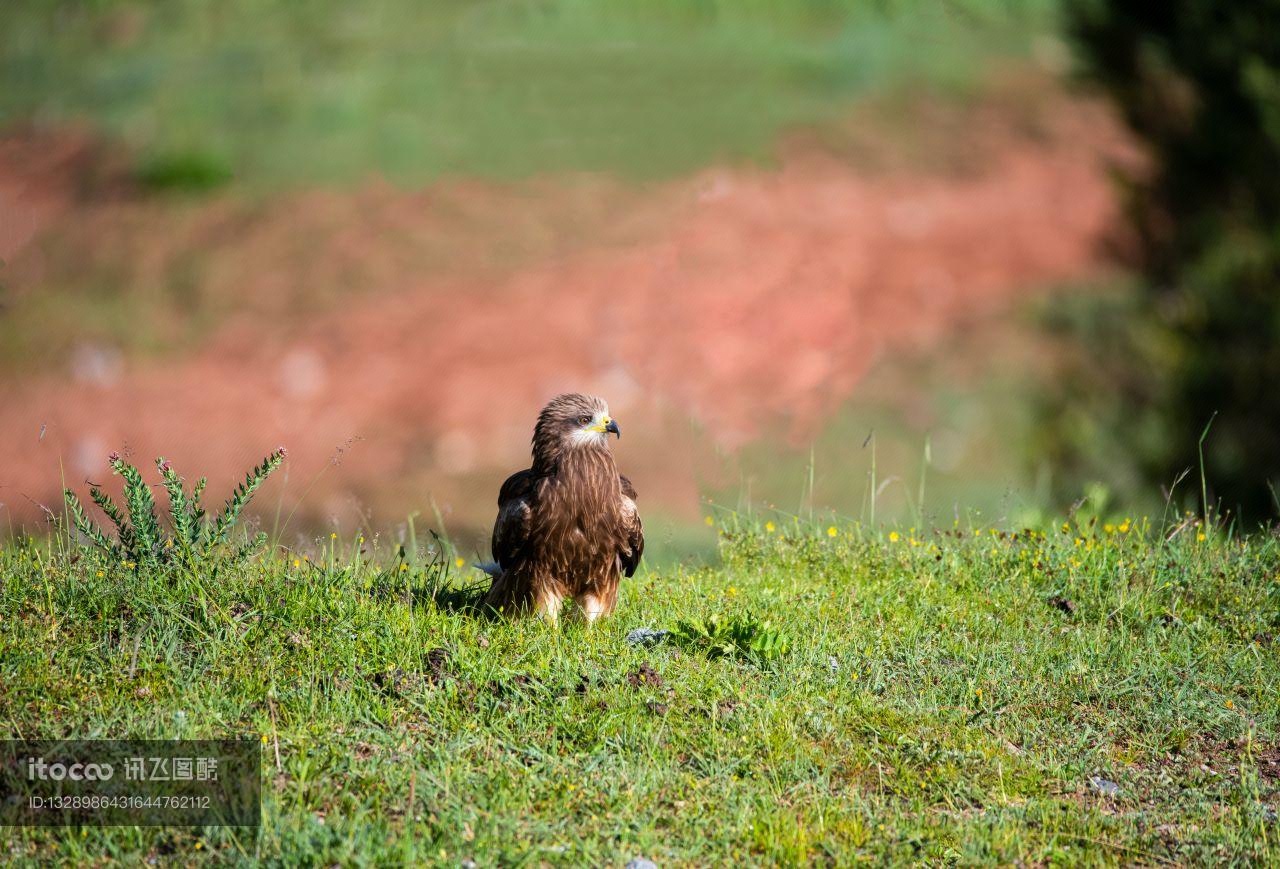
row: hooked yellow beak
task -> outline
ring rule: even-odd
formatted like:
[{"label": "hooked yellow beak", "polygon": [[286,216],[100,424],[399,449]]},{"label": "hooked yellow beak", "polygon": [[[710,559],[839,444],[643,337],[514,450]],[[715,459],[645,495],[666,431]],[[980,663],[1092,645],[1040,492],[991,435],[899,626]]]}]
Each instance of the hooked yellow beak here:
[{"label": "hooked yellow beak", "polygon": [[620,440],[620,429],[616,421],[607,415],[602,417],[594,424],[590,428],[591,431],[602,433],[614,433]]}]

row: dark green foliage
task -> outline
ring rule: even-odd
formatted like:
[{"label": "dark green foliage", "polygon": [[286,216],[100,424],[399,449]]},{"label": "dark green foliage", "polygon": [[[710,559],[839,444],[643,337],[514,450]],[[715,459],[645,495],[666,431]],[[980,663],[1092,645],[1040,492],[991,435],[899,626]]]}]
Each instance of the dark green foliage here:
[{"label": "dark green foliage", "polygon": [[225,160],[209,153],[198,151],[185,151],[152,157],[137,169],[136,178],[142,185],[155,190],[193,192],[205,192],[224,185],[232,179],[232,171]]},{"label": "dark green foliage", "polygon": [[[250,471],[243,483],[237,487],[218,516],[210,522],[199,502],[207,482],[203,476],[187,494],[181,478],[164,458],[157,459],[156,464],[169,499],[169,534],[163,529],[156,515],[154,497],[139,470],[114,453],[109,458],[111,469],[123,478],[127,517],[110,496],[95,486],[90,489],[90,497],[116,528],[116,540],[111,540],[87,514],[81,502],[69,488],[64,491],[64,497],[74,526],[85,539],[113,560],[138,565],[192,564],[197,558],[206,557],[227,540],[241,513],[259,487],[282,462],[286,454],[284,448],[278,448]],[[232,560],[241,560],[265,543],[265,535],[259,533],[234,551]]]},{"label": "dark green foliage", "polygon": [[1205,446],[1204,468],[1209,488],[1225,508],[1254,521],[1276,514],[1272,488],[1280,482],[1280,212],[1280,2],[1189,0],[1169,2],[1070,0],[1066,14],[1087,76],[1109,94],[1151,158],[1147,174],[1127,187],[1143,282],[1139,298],[1125,310],[1100,312],[1093,321],[1103,323],[1103,334],[1089,333],[1093,357],[1074,371],[1074,394],[1053,413],[1062,460],[1087,456],[1097,445],[1070,420],[1097,420],[1108,414],[1149,479],[1168,484],[1182,469],[1197,464],[1197,442],[1208,419],[1215,419]]}]

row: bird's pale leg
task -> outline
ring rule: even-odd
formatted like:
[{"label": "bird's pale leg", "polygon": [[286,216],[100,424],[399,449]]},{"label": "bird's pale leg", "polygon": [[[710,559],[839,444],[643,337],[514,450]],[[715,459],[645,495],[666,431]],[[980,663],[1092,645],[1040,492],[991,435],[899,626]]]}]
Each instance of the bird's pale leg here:
[{"label": "bird's pale leg", "polygon": [[535,614],[546,620],[553,625],[557,624],[560,611],[562,607],[563,597],[551,591],[546,591],[539,594],[536,599],[534,609]]},{"label": "bird's pale leg", "polygon": [[587,623],[592,624],[602,616],[607,614],[607,608],[604,601],[592,594],[585,594],[576,599],[578,605]]}]

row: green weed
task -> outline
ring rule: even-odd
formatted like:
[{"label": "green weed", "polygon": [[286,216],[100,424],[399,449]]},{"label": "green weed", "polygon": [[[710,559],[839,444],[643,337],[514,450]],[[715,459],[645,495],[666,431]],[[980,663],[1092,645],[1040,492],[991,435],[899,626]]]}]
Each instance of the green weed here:
[{"label": "green weed", "polygon": [[[64,499],[74,527],[85,540],[114,561],[147,566],[181,564],[192,566],[211,559],[218,548],[226,544],[243,511],[259,487],[284,460],[287,451],[280,446],[249,472],[244,481],[236,487],[220,513],[209,518],[200,501],[208,480],[202,476],[188,493],[181,478],[165,458],[157,458],[156,465],[169,501],[169,528],[164,530],[157,518],[155,500],[140,471],[115,452],[108,459],[113,472],[123,478],[125,509],[121,509],[110,496],[98,486],[90,487],[90,497],[115,527],[115,540],[111,539],[89,516],[80,500],[70,488],[64,489]],[[230,560],[239,561],[266,543],[266,533],[260,533],[236,549]]]},{"label": "green weed", "polygon": [[685,647],[704,652],[712,658],[738,655],[762,662],[768,662],[786,653],[789,642],[766,620],[762,620],[752,615],[728,617],[713,615],[704,618],[679,621],[672,633],[673,638]]}]

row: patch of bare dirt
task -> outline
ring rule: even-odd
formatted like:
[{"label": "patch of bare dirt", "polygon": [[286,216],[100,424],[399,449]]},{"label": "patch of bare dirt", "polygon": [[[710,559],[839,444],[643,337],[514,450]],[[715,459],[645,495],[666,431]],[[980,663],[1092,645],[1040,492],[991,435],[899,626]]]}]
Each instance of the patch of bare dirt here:
[{"label": "patch of bare dirt", "polygon": [[437,503],[477,504],[485,520],[500,477],[525,459],[532,419],[547,396],[570,388],[604,394],[625,428],[619,456],[649,502],[680,512],[696,509],[689,423],[729,450],[780,424],[795,440],[810,436],[884,355],[929,346],[1040,287],[1099,274],[1118,217],[1107,165],[1131,157],[1117,125],[1101,107],[1057,94],[1046,99],[1033,122],[980,107],[938,122],[932,139],[960,155],[926,170],[849,158],[840,148],[799,136],[783,148],[776,168],[724,167],[649,189],[592,178],[545,179],[511,186],[454,181],[410,192],[376,182],[356,190],[295,192],[258,202],[232,192],[201,201],[85,195],[84,147],[61,157],[18,142],[0,143],[0,244],[9,254],[12,305],[32,304],[44,287],[98,273],[131,288],[168,287],[181,276],[197,310],[217,309],[217,327],[192,349],[154,359],[94,347],[39,362],[39,374],[0,378],[0,497],[20,520],[35,521],[39,512],[13,493],[52,503],[65,479],[102,478],[106,453],[124,444],[142,461],[163,453],[180,469],[229,483],[277,442],[289,445],[297,496],[340,444],[362,439],[310,493],[312,513],[344,513],[353,496],[396,515]]},{"label": "patch of bare dirt", "polygon": [[626,681],[630,686],[638,688],[644,686],[649,686],[657,688],[662,687],[663,681],[660,675],[647,663],[643,663],[637,669],[626,676]]},{"label": "patch of bare dirt", "polygon": [[54,134],[21,127],[0,138],[0,262],[8,262],[44,232],[65,218],[72,209],[92,202],[101,203],[125,197],[132,192],[125,158],[83,129],[63,129]]}]

